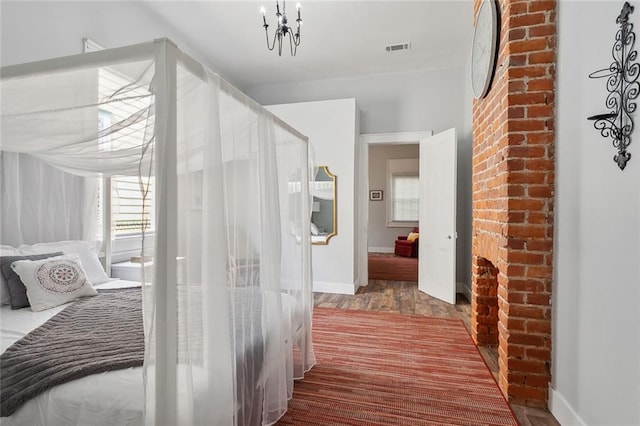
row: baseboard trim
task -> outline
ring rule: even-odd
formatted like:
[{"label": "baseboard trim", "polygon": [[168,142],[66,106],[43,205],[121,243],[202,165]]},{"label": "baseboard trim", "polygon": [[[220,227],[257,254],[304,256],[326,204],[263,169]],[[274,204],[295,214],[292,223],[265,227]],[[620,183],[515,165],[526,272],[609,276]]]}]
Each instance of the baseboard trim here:
[{"label": "baseboard trim", "polygon": [[562,395],[557,391],[551,387],[549,387],[549,410],[561,425],[573,425],[586,426],[586,424],[575,411]]},{"label": "baseboard trim", "polygon": [[368,252],[371,253],[394,253],[394,248],[392,247],[368,247]]},{"label": "baseboard trim", "polygon": [[456,285],[456,289],[457,293],[460,293],[464,295],[467,299],[467,300],[471,301],[471,289],[468,283],[461,282],[457,282]]},{"label": "baseboard trim", "polygon": [[316,292],[324,293],[343,294],[354,295],[356,290],[356,286],[352,283],[342,283],[326,282],[322,282],[314,281],[313,286],[313,291]]}]

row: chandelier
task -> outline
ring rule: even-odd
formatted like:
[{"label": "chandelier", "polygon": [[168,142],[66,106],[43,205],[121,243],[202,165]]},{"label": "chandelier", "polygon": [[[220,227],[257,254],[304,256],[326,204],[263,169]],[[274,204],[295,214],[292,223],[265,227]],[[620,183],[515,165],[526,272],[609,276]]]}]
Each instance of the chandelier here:
[{"label": "chandelier", "polygon": [[265,8],[261,6],[261,11],[263,19],[263,26],[265,31],[267,46],[268,50],[274,50],[277,40],[278,48],[278,53],[281,57],[282,51],[283,39],[289,39],[289,41],[291,56],[295,56],[297,52],[297,48],[301,42],[300,32],[302,21],[300,13],[300,9],[301,7],[299,3],[296,6],[297,14],[295,34],[293,32],[293,28],[288,25],[288,21],[286,13],[286,1],[282,0],[282,12],[280,9],[280,5],[278,0],[276,0],[276,10],[277,26],[271,45],[269,42],[268,28],[269,26],[266,21]]}]

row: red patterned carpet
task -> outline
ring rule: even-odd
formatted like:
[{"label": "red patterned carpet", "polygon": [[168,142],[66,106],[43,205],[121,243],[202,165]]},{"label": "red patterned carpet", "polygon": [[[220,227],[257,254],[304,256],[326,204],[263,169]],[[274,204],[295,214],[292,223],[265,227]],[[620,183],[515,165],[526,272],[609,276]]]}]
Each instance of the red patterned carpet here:
[{"label": "red patterned carpet", "polygon": [[368,274],[369,279],[376,280],[405,281],[409,281],[418,282],[418,258],[412,258],[397,256],[390,254],[369,254],[368,261]]},{"label": "red patterned carpet", "polygon": [[296,382],[287,414],[276,424],[314,426],[343,425],[519,425],[462,322],[458,320],[399,314],[370,312],[315,307],[313,320],[314,342],[318,363],[302,380]]}]

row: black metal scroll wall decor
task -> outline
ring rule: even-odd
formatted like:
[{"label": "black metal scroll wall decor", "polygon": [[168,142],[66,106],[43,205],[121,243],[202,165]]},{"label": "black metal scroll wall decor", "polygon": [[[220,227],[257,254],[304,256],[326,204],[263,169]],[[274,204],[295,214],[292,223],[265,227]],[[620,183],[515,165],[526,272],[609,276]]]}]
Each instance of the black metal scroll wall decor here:
[{"label": "black metal scroll wall decor", "polygon": [[609,93],[605,103],[611,112],[595,115],[587,118],[594,121],[594,127],[606,138],[612,137],[613,145],[618,151],[613,158],[621,170],[625,168],[632,155],[627,150],[631,142],[631,135],[634,129],[634,123],[632,115],[636,109],[636,105],[634,101],[640,93],[640,85],[638,81],[640,74],[640,65],[636,62],[637,52],[634,48],[636,35],[633,31],[633,25],[629,21],[629,16],[635,8],[626,1],[615,22],[621,26],[616,34],[612,50],[614,60],[608,68],[596,71],[590,74],[589,78],[607,78],[606,88]]}]

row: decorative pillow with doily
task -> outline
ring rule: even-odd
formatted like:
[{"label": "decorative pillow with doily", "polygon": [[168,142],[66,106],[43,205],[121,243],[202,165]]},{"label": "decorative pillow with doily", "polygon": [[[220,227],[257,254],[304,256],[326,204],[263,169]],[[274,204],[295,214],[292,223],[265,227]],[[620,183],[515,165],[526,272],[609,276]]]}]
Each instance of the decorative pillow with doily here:
[{"label": "decorative pillow with doily", "polygon": [[12,264],[17,261],[30,260],[41,260],[58,256],[62,256],[65,253],[59,252],[34,255],[22,255],[0,256],[0,271],[7,285],[7,290],[9,294],[9,303],[14,311],[15,310],[30,306],[26,291],[26,288],[19,276],[12,268]]},{"label": "decorative pillow with doily", "polygon": [[88,280],[79,256],[75,253],[42,260],[27,260],[12,262],[12,268],[19,275],[27,290],[27,295],[32,311],[40,311],[66,303],[80,297],[97,295],[96,291]]}]

